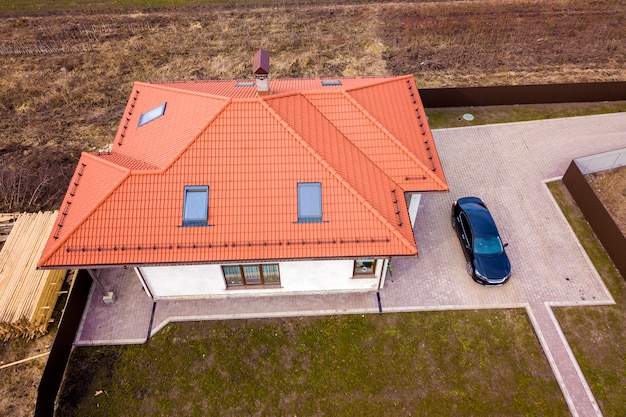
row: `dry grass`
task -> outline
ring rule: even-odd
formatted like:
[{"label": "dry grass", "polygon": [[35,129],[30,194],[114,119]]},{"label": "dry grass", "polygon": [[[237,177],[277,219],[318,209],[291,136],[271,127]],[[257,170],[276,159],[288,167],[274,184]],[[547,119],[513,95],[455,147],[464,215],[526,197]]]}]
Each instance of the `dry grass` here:
[{"label": "dry grass", "polygon": [[388,48],[385,55],[393,72],[417,72],[419,86],[510,85],[536,83],[623,80],[625,75],[623,61],[625,54],[623,42],[625,6],[623,2],[615,1],[590,2],[582,0],[551,2],[529,0],[506,2],[449,2],[444,4],[426,3],[419,6],[405,4],[383,7],[380,21],[396,23],[385,28],[383,39]]},{"label": "dry grass", "polygon": [[[12,366],[0,370],[0,416],[22,417],[33,416],[38,389],[42,374],[47,362],[48,356],[44,356]],[[34,340],[19,338],[0,343],[0,365],[5,365],[49,352],[54,341],[60,317],[68,295],[64,294],[59,299],[52,316],[54,320],[49,327],[47,334]],[[69,289],[66,284],[64,290]]]},{"label": "dry grass", "polygon": [[588,175],[587,178],[590,184],[594,189],[598,197],[616,222],[622,233],[626,235],[626,166]]},{"label": "dry grass", "polygon": [[105,8],[49,14],[7,16],[0,21],[0,154],[3,158],[0,174],[2,192],[19,177],[24,185],[18,195],[0,204],[0,211],[57,209],[63,189],[81,152],[104,147],[111,141],[133,81],[250,77],[252,55],[261,46],[272,55],[272,76],[280,77],[338,76],[415,73],[420,87],[537,83],[554,82],[626,80],[625,4],[619,0],[546,2],[523,0],[507,2],[480,0],[469,2],[373,3],[354,5],[311,4],[298,6],[286,1],[275,7],[217,7],[213,5],[110,12]]}]

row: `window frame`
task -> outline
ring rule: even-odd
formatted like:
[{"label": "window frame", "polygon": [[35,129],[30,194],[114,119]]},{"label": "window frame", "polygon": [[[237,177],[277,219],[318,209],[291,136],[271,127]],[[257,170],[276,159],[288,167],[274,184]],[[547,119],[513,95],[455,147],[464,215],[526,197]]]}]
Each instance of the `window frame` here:
[{"label": "window frame", "polygon": [[163,116],[166,110],[167,102],[163,102],[163,103],[141,114],[138,123],[138,128],[145,125],[158,118]]},{"label": "window frame", "polygon": [[464,240],[467,248],[471,249],[473,245],[473,235],[469,221],[467,215],[462,211],[459,216],[462,231],[463,231]]},{"label": "window frame", "polygon": [[[298,223],[315,223],[323,221],[322,189],[322,182],[298,182],[297,194],[298,212]],[[314,215],[308,214],[303,213],[303,206],[305,198],[311,198],[311,195],[307,196],[304,194],[304,190],[313,188],[319,190],[319,203],[317,212],[319,212],[319,215],[315,214]],[[317,198],[316,194],[313,198]]]},{"label": "window frame", "polygon": [[[355,259],[353,265],[353,278],[368,278],[377,277],[376,273],[377,269],[378,259],[372,258],[366,258],[362,259]],[[365,272],[357,270],[357,262],[362,262],[365,261],[373,261],[372,272]]]},{"label": "window frame", "polygon": [[[209,206],[209,194],[210,190],[208,185],[197,185],[193,186],[184,186],[183,205],[182,222],[183,226],[208,226]],[[205,214],[203,217],[199,217],[187,218],[187,212],[189,204],[191,204],[187,197],[193,193],[199,193],[202,192],[206,194],[206,198],[203,202],[206,206]]]},{"label": "window frame", "polygon": [[[275,288],[281,286],[280,268],[278,263],[269,263],[267,264],[254,264],[222,265],[221,268],[225,284],[227,289],[237,289],[248,288],[271,287]],[[240,283],[234,284],[230,284],[225,273],[225,268],[238,268],[239,270]],[[244,268],[249,268],[252,267],[258,267],[260,282],[246,282],[246,274]],[[277,281],[275,282],[267,282],[266,275],[268,273],[263,271],[264,267],[276,267]]]}]

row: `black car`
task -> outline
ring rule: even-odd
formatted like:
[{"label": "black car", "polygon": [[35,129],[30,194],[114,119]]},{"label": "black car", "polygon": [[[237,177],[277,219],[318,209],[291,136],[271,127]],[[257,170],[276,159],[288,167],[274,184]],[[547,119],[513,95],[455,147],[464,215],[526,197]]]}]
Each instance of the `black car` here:
[{"label": "black car", "polygon": [[511,277],[511,265],[504,248],[508,245],[502,243],[500,236],[494,221],[484,202],[478,197],[463,197],[454,202],[452,206],[452,226],[457,232],[467,263],[466,267],[468,272],[476,282],[485,285],[502,285]]}]

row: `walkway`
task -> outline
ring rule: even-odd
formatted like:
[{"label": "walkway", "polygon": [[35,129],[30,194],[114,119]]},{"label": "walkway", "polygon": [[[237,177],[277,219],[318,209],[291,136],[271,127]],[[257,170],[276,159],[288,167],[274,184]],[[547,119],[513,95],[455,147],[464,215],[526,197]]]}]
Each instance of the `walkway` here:
[{"label": "walkway", "polygon": [[[526,308],[535,330],[573,416],[601,416],[600,411],[551,311],[551,306],[610,304],[614,302],[545,185],[545,180],[561,176],[573,158],[623,147],[626,142],[626,113],[508,124],[435,130],[434,135],[450,187],[450,193],[423,194],[414,232],[420,254],[417,258],[393,260],[393,273],[379,294],[383,312],[494,308]],[[133,343],[140,343],[172,321],[379,312],[376,293],[327,294],[153,302],[145,293],[132,270],[120,269],[102,277],[106,287],[115,292],[117,299],[114,304],[104,305],[99,294],[93,293],[75,343],[79,345]],[[449,221],[450,203],[463,195],[477,195],[483,198],[490,208],[505,240],[514,272],[510,281],[502,287],[486,288],[474,283],[465,272],[463,256]]]}]

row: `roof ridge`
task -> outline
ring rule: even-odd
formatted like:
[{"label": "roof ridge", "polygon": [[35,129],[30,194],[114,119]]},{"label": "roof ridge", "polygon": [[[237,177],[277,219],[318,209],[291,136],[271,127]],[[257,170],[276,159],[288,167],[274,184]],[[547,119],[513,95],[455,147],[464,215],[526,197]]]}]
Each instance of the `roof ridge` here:
[{"label": "roof ridge", "polygon": [[204,93],[199,91],[184,89],[172,87],[155,83],[143,82],[135,82],[133,86],[144,86],[150,88],[154,88],[167,91],[170,91],[183,94],[196,96],[216,99],[221,100],[228,100],[232,98],[219,95],[212,94],[208,93]]},{"label": "roof ridge", "polygon": [[407,75],[391,76],[380,76],[379,82],[373,83],[369,85],[353,86],[355,87],[346,88],[343,90],[349,91],[353,91],[365,89],[380,85],[398,81],[412,78],[413,77],[412,73]]},{"label": "roof ridge", "polygon": [[[347,181],[303,138],[279,115],[277,111],[270,106],[261,96],[259,100],[272,116],[315,158],[354,196],[364,206],[394,235],[401,241],[403,245],[410,249],[414,248],[414,245],[410,242],[372,205]],[[381,169],[381,173],[387,177],[390,182],[402,188]],[[312,106],[315,107],[303,94],[299,94]],[[351,143],[342,132],[337,129],[340,134]],[[358,151],[368,159],[366,155],[359,149]],[[325,119],[326,117],[320,112]],[[333,123],[327,119],[329,123]]]},{"label": "roof ridge", "polygon": [[438,176],[432,175],[432,171],[409,149],[391,132],[385,127],[364,107],[353,97],[349,93],[346,89],[340,92],[355,106],[384,134],[403,152],[415,163],[426,172],[430,178],[435,180],[440,186],[445,186],[445,185]]},{"label": "roof ridge", "polygon": [[49,260],[58,250],[73,234],[80,227],[84,224],[87,220],[126,180],[131,174],[131,170],[127,168],[118,165],[87,152],[83,152],[81,156],[81,160],[84,158],[92,160],[94,162],[110,166],[119,170],[124,173],[113,187],[106,193],[102,197],[97,203],[93,205],[89,211],[83,216],[81,220],[74,225],[65,235],[65,236],[57,240],[55,244],[51,248],[45,257],[43,253],[37,265],[39,267]]}]

